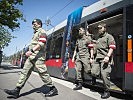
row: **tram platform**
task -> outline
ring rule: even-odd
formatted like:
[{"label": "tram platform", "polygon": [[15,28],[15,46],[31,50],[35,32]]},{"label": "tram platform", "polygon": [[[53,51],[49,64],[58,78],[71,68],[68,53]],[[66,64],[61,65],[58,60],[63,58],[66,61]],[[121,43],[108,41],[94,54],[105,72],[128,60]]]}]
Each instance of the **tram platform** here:
[{"label": "tram platform", "polygon": [[[58,90],[59,94],[55,96],[51,97],[45,97],[45,95],[46,89],[44,85],[43,87],[43,82],[41,80],[39,76],[36,72],[33,72],[23,88],[22,89],[20,93],[20,97],[16,99],[19,100],[103,100],[100,97],[101,92],[91,91],[91,89],[87,87],[83,87],[83,89],[81,90],[75,91],[72,89],[74,86],[75,85],[71,82],[67,81],[52,77],[52,79],[54,83]],[[11,89],[15,88],[15,85],[19,77],[19,75],[22,69],[21,68],[17,68],[7,63],[4,63],[0,68],[0,100],[7,100],[11,99],[13,100],[13,98],[5,93],[4,92],[3,90],[6,89]],[[119,97],[112,95],[111,96],[111,97],[106,100],[122,100],[123,98],[124,97]]]}]

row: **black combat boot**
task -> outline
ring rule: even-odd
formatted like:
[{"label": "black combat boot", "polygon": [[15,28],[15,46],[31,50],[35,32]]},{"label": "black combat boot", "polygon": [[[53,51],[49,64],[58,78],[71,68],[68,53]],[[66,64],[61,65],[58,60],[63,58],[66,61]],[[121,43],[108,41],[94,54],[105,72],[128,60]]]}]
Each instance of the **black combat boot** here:
[{"label": "black combat boot", "polygon": [[101,96],[102,99],[106,99],[110,97],[110,92],[107,90],[105,91],[104,92]]},{"label": "black combat boot", "polygon": [[82,85],[83,84],[79,83],[75,85],[77,86],[72,89],[74,90],[81,90],[82,89]]},{"label": "black combat boot", "polygon": [[50,87],[50,91],[46,94],[45,93],[45,97],[49,97],[53,96],[58,95],[58,91],[56,87],[55,86],[51,86],[53,87]]},{"label": "black combat boot", "polygon": [[15,89],[11,90],[6,89],[3,91],[9,95],[13,96],[13,98],[18,98],[19,97],[20,89],[20,88],[16,87]]}]

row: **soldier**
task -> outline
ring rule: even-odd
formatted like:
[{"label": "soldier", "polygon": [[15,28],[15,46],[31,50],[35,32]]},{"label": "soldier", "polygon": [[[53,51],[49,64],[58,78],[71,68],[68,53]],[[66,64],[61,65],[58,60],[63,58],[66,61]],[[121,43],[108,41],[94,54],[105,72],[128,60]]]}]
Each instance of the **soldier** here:
[{"label": "soldier", "polygon": [[[79,83],[76,85],[77,86],[73,88],[73,90],[77,90],[82,89],[82,79],[81,72],[83,67],[84,67],[84,71],[88,74],[90,74],[91,70],[90,62],[89,61],[90,57],[93,57],[93,45],[91,43],[91,38],[90,36],[86,36],[85,31],[86,30],[82,27],[80,28],[79,29],[79,38],[77,39],[75,48],[72,60],[74,63],[74,59],[76,55],[76,62],[75,60],[76,68],[75,66],[76,72],[76,81]],[[91,52],[91,56],[89,52],[89,50]]]},{"label": "soldier", "polygon": [[5,89],[5,92],[10,95],[11,95],[15,98],[18,98],[19,96],[20,91],[25,84],[30,75],[34,68],[36,69],[41,78],[44,83],[44,85],[48,85],[46,86],[50,87],[50,91],[44,95],[47,97],[48,96],[53,96],[58,94],[58,92],[55,86],[54,86],[49,74],[47,73],[47,69],[45,64],[44,63],[45,59],[46,45],[47,38],[45,30],[42,27],[42,21],[40,19],[36,19],[32,21],[32,25],[34,30],[34,34],[30,44],[29,47],[29,51],[26,52],[26,56],[28,57],[26,61],[22,71],[19,79],[16,85],[16,88],[12,90]]},{"label": "soldier", "polygon": [[104,92],[101,96],[102,99],[105,99],[111,96],[110,95],[109,89],[111,84],[109,83],[111,83],[109,79],[109,75],[111,72],[112,56],[113,50],[116,48],[115,41],[112,35],[108,34],[106,30],[106,24],[104,23],[102,23],[98,25],[98,32],[99,34],[97,39],[96,40],[96,56],[93,64],[92,65],[91,74],[95,76],[97,76],[101,75],[102,81],[103,79],[104,88]]}]

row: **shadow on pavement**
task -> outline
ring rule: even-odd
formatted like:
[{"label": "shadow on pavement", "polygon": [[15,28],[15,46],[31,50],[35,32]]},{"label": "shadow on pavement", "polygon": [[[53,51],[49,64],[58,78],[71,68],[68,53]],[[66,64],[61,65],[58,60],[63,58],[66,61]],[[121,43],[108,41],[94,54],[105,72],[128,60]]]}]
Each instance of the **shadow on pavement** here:
[{"label": "shadow on pavement", "polygon": [[[118,93],[116,92],[110,91],[110,95],[113,97],[124,100],[133,100],[133,97],[131,95]],[[83,86],[90,89],[90,91],[94,92],[98,92],[100,95],[104,92],[103,88],[97,87],[86,85]]]},{"label": "shadow on pavement", "polygon": [[27,92],[20,94],[20,97],[28,95],[35,92],[37,93],[41,93],[45,94],[49,92],[50,90],[51,89],[47,86],[42,86],[38,88],[35,88]]}]

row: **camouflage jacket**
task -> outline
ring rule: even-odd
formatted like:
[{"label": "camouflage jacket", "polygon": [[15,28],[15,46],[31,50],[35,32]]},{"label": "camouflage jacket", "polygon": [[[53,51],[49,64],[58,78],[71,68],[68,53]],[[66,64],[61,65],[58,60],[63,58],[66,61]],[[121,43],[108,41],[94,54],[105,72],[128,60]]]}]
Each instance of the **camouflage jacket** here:
[{"label": "camouflage jacket", "polygon": [[91,42],[91,37],[89,36],[84,35],[86,36],[81,37],[83,38],[77,39],[76,44],[77,51],[76,49],[77,53],[77,56],[79,56],[79,58],[85,57],[89,58],[90,57],[89,48],[88,46]]},{"label": "camouflage jacket", "polygon": [[29,58],[32,60],[35,59],[45,60],[46,47],[46,43],[47,37],[45,30],[43,28],[39,28],[39,29],[35,31],[30,44],[29,46],[29,50],[30,50],[36,46],[38,43],[41,47],[41,49],[39,50],[37,50],[33,53],[32,54]]},{"label": "camouflage jacket", "polygon": [[95,45],[96,53],[96,58],[104,58],[107,54],[108,52],[110,47],[113,47],[111,48],[115,47],[116,44],[114,38],[110,33],[109,35],[106,31],[104,34],[99,36],[97,40],[96,38],[96,47]]}]

